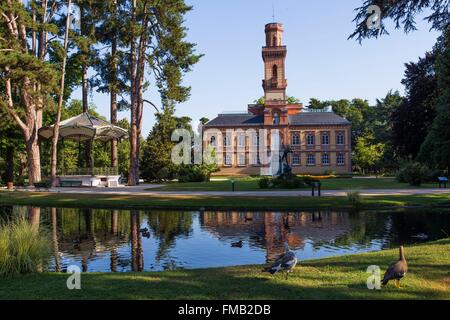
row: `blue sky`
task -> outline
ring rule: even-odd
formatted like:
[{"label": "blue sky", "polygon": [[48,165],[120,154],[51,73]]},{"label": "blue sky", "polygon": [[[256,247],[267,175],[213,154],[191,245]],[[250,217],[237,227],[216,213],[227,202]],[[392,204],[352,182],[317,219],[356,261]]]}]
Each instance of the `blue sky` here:
[{"label": "blue sky", "polygon": [[[184,79],[186,85],[193,86],[189,101],[177,106],[177,116],[186,115],[194,119],[194,124],[203,116],[211,119],[223,111],[246,111],[246,105],[264,94],[260,83],[263,77],[263,64],[261,56],[261,48],[264,44],[264,25],[272,20],[272,3],[275,8],[275,21],[285,24],[284,43],[288,49],[286,68],[288,83],[288,94],[297,97],[306,105],[311,97],[322,99],[361,98],[374,102],[376,98],[384,97],[389,90],[398,90],[403,93],[404,89],[400,82],[403,76],[405,62],[414,61],[426,51],[431,49],[438,37],[438,33],[429,31],[429,25],[420,18],[417,25],[419,30],[407,35],[389,25],[390,35],[377,39],[365,40],[361,45],[353,40],[347,40],[348,35],[354,30],[354,9],[362,4],[362,0],[347,0],[343,1],[325,0],[186,0],[195,7],[186,17],[189,41],[197,43],[197,51],[206,55],[202,59]],[[109,118],[109,96],[93,92],[91,99],[101,114]],[[146,137],[154,122],[154,114],[151,108],[145,108],[143,120],[143,133]],[[145,96],[160,105],[158,95],[149,91]],[[81,92],[77,89],[71,98],[81,98]],[[129,112],[121,112],[119,118],[129,117]]]}]

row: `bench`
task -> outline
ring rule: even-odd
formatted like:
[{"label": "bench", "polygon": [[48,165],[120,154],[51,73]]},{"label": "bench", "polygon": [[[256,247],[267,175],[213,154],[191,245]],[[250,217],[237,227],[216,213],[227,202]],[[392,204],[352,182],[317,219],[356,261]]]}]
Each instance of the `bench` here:
[{"label": "bench", "polygon": [[64,181],[60,181],[59,185],[61,186],[59,187],[81,187],[82,185],[82,181],[76,180],[62,180]]},{"label": "bench", "polygon": [[448,178],[446,177],[438,177],[439,187],[440,188],[442,188],[442,185],[445,189],[447,186]]}]

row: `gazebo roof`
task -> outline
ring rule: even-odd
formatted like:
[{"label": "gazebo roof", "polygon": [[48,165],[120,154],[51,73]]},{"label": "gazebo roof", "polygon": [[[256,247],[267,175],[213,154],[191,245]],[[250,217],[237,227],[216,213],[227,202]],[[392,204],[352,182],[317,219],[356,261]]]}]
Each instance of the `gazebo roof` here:
[{"label": "gazebo roof", "polygon": [[[90,139],[100,140],[105,142],[111,140],[124,138],[128,136],[127,130],[112,124],[86,112],[60,122],[59,133],[60,138],[68,139],[77,141],[92,140]],[[45,139],[49,139],[53,137],[53,133],[54,125],[39,129],[39,135]]]}]

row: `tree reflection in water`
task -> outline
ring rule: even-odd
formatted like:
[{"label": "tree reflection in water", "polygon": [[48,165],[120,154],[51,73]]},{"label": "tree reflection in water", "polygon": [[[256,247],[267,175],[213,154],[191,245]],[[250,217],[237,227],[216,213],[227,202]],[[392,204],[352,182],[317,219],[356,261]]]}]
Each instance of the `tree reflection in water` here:
[{"label": "tree reflection in water", "polygon": [[[7,219],[15,215],[27,215],[32,225],[42,226],[51,230],[54,255],[51,269],[64,272],[69,264],[77,264],[85,271],[128,271],[159,270],[183,267],[202,267],[234,265],[272,261],[283,251],[283,243],[287,242],[300,259],[367,251],[407,244],[445,238],[450,232],[450,211],[438,210],[431,212],[416,211],[384,212],[346,212],[324,211],[302,212],[184,212],[141,211],[61,208],[11,207],[0,207],[0,216]],[[242,241],[243,245],[237,248],[230,245]]]}]

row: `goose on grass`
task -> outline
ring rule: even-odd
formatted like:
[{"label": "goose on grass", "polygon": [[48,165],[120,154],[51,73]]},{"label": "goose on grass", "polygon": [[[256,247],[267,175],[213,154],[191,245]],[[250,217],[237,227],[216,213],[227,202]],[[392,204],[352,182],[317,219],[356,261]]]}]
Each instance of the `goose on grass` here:
[{"label": "goose on grass", "polygon": [[295,267],[297,263],[297,259],[295,253],[291,250],[290,250],[289,246],[286,242],[285,245],[285,253],[279,256],[273,264],[268,268],[265,270],[267,271],[273,275],[281,271],[281,272],[285,272],[285,279],[288,279],[288,274],[292,272]]},{"label": "goose on grass", "polygon": [[386,286],[390,280],[394,280],[396,288],[400,288],[400,280],[406,275],[408,267],[404,252],[404,250],[403,246],[400,246],[399,251],[399,260],[395,262],[392,263],[387,270],[382,281],[382,286]]}]

